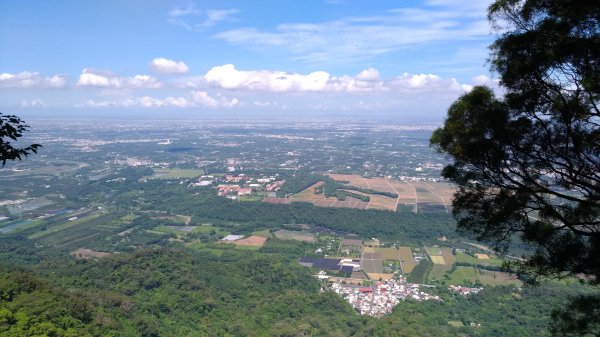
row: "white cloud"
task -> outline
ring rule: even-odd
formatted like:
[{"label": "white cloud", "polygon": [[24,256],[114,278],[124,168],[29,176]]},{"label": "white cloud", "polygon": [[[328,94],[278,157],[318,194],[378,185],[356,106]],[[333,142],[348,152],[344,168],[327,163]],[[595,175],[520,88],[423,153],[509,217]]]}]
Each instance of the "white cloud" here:
[{"label": "white cloud", "polygon": [[219,95],[215,98],[210,96],[206,91],[191,91],[187,97],[180,96],[178,97],[169,96],[165,98],[158,98],[149,96],[131,97],[118,101],[104,101],[88,100],[84,106],[95,108],[113,108],[117,107],[132,108],[165,108],[169,107],[182,108],[226,108],[232,108],[241,104],[237,98],[229,98]]},{"label": "white cloud", "polygon": [[380,75],[378,71],[376,69],[372,68],[368,68],[368,69],[362,71],[358,74],[356,78],[359,80],[368,81],[376,81],[380,80]]},{"label": "white cloud", "polygon": [[194,91],[191,93],[192,99],[193,101],[202,105],[203,106],[212,108],[216,108],[218,105],[218,101],[208,95],[208,93],[204,91]]},{"label": "white cloud", "polygon": [[[459,7],[453,6],[453,2],[445,0],[434,1],[422,8],[408,7],[393,9],[371,16],[346,17],[332,21],[312,23],[282,23],[273,28],[242,27],[217,33],[214,37],[236,45],[243,45],[256,49],[274,48],[289,54],[296,60],[312,63],[319,63],[353,61],[433,43],[446,43],[450,41],[471,41],[477,39],[488,40],[490,31],[484,9],[478,11],[466,9],[485,7],[488,1],[483,1],[484,4],[467,6],[467,1]],[[471,1],[478,3],[482,1]]]},{"label": "white cloud", "polygon": [[234,65],[230,64],[214,67],[205,74],[204,78],[208,84],[225,89],[273,92],[281,93],[286,92],[359,92],[382,91],[387,90],[381,81],[379,81],[379,74],[376,69],[370,68],[361,72],[355,77],[346,76],[338,77],[333,77],[328,73],[324,71],[317,71],[306,74],[290,73],[281,71],[267,70],[254,70],[246,71],[236,69]]},{"label": "white cloud", "polygon": [[[187,6],[182,8],[178,7],[175,8],[168,13],[169,18],[168,20],[173,24],[181,26],[191,31],[201,31],[216,25],[222,22],[228,22],[235,21],[235,15],[241,11],[235,8],[227,9],[208,9],[205,11],[200,11],[194,3],[190,2]],[[198,17],[202,15],[204,20],[199,22]]]},{"label": "white cloud", "polygon": [[26,101],[28,100],[23,100],[21,103],[21,107],[26,108],[32,108],[30,107],[37,108],[43,108],[47,107],[47,104],[43,101],[39,99],[32,99],[34,100]]},{"label": "white cloud", "polygon": [[91,69],[85,68],[80,75],[77,84],[80,87],[98,87],[102,88],[131,89],[154,88],[159,88],[163,87],[163,84],[155,78],[147,75],[136,75],[132,77],[119,77],[109,73],[96,71]]},{"label": "white cloud", "polygon": [[151,61],[150,66],[153,70],[160,73],[175,74],[184,74],[188,72],[189,68],[184,62],[180,61],[176,61],[164,58],[156,58]]},{"label": "white cloud", "polygon": [[233,20],[233,16],[239,13],[239,9],[210,9],[206,11],[206,20],[197,26],[200,27],[207,28],[215,25],[220,22],[225,21],[229,21]]},{"label": "white cloud", "polygon": [[206,91],[192,91],[191,94],[192,100],[196,103],[202,106],[212,108],[224,107],[229,108],[236,107],[240,103],[238,99],[234,97],[230,99],[220,95],[216,98],[211,97]]},{"label": "white cloud", "polygon": [[51,77],[44,77],[37,72],[24,71],[16,74],[8,73],[0,73],[0,87],[9,88],[64,88],[67,84],[67,77],[64,75],[55,75]]}]

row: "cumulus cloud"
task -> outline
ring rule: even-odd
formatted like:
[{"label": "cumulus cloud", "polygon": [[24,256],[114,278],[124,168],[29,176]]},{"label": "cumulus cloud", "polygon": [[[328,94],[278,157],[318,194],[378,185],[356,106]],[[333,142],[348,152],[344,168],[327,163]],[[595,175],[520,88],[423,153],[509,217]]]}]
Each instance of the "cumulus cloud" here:
[{"label": "cumulus cloud", "polygon": [[386,91],[386,89],[381,81],[379,81],[379,74],[376,69],[370,68],[361,72],[355,77],[346,76],[338,77],[333,77],[328,73],[324,71],[316,71],[305,75],[301,74],[270,70],[254,70],[246,71],[236,69],[234,65],[229,64],[213,67],[204,76],[205,81],[211,85],[225,89],[273,92],[283,93],[284,92],[323,92],[327,91],[348,92]]},{"label": "cumulus cloud", "polygon": [[189,68],[184,62],[180,61],[176,61],[164,58],[156,58],[151,61],[150,66],[155,72],[170,74],[184,74],[188,72]]},{"label": "cumulus cloud", "polygon": [[21,103],[21,107],[26,108],[43,108],[47,107],[47,104],[43,101],[39,99],[35,99],[31,100],[23,100]]},{"label": "cumulus cloud", "polygon": [[357,79],[359,80],[368,81],[376,81],[380,80],[380,75],[378,71],[376,69],[372,68],[368,68],[368,69],[362,71],[357,75]]},{"label": "cumulus cloud", "polygon": [[163,84],[155,78],[147,75],[136,75],[132,77],[119,77],[106,72],[101,72],[86,68],[85,67],[80,75],[76,86],[85,87],[114,88],[119,89],[123,88],[130,89],[155,88],[159,88],[163,87]]},{"label": "cumulus cloud", "polygon": [[67,76],[63,75],[55,75],[51,77],[45,77],[36,72],[24,71],[16,74],[8,73],[0,73],[0,87],[9,88],[62,88],[67,86]]},{"label": "cumulus cloud", "polygon": [[193,101],[202,105],[208,107],[214,108],[218,106],[218,101],[208,95],[208,93],[204,91],[194,91],[191,93]]},{"label": "cumulus cloud", "polygon": [[187,97],[181,96],[177,97],[171,96],[164,98],[158,98],[149,96],[135,97],[130,97],[126,99],[118,101],[104,101],[88,100],[85,104],[86,107],[99,108],[121,107],[128,108],[165,108],[169,107],[182,108],[231,108],[235,107],[241,102],[236,98],[228,98],[223,96],[211,97],[206,91],[191,91]]}]

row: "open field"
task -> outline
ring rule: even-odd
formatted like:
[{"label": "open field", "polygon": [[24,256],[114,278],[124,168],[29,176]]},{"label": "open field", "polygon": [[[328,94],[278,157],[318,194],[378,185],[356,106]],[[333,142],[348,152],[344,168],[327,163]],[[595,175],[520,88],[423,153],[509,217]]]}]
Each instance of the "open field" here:
[{"label": "open field", "polygon": [[367,253],[363,252],[361,259],[361,266],[365,273],[370,274],[375,273],[379,274],[383,273],[383,262],[381,254],[377,253]]},{"label": "open field", "polygon": [[495,286],[508,285],[512,284],[519,287],[522,286],[522,282],[512,275],[504,272],[498,272],[482,270],[479,270],[479,280],[482,284],[491,286]]},{"label": "open field", "polygon": [[260,230],[252,232],[251,235],[256,236],[267,238],[270,238],[271,236],[271,234],[269,230],[267,229],[263,230]]},{"label": "open field", "polygon": [[478,274],[476,269],[472,267],[463,266],[459,266],[449,275],[451,279],[447,282],[452,285],[460,285],[465,286],[472,285],[478,278]]},{"label": "open field", "polygon": [[435,281],[439,281],[443,279],[445,274],[451,269],[451,266],[443,265],[435,265],[434,263],[434,265],[427,276],[427,281],[430,282]]},{"label": "open field", "polygon": [[398,252],[399,250],[399,254],[402,271],[405,274],[411,273],[414,268],[418,263],[415,260],[410,247],[406,247],[400,246]]},{"label": "open field", "polygon": [[192,178],[197,177],[205,173],[203,170],[185,169],[154,169],[154,174],[147,178],[154,179],[169,179],[188,178]]},{"label": "open field", "polygon": [[431,259],[435,266],[436,265],[446,265],[446,262],[445,262],[443,257],[441,256],[433,255],[432,254]]},{"label": "open field", "polygon": [[288,200],[291,202],[309,202],[316,206],[323,207],[348,208],[353,208],[366,209],[369,203],[367,203],[355,198],[347,197],[346,200],[340,201],[333,197],[326,197],[322,194],[315,194],[315,189],[323,184],[323,182],[318,182],[313,185],[297,193],[288,199],[278,198],[267,198],[263,199],[264,202],[277,203],[290,203],[284,200]]},{"label": "open field", "polygon": [[503,261],[500,259],[488,255],[488,259],[479,259],[475,257],[462,253],[457,253],[456,258],[456,262],[467,263],[475,265],[496,266],[501,266]]},{"label": "open field", "polygon": [[453,265],[456,261],[451,248],[424,247],[427,253],[435,264],[445,265],[449,265],[449,266]]},{"label": "open field", "polygon": [[384,260],[394,260],[399,261],[399,252],[397,249],[393,248],[374,248],[375,252],[381,254],[381,255]]},{"label": "open field", "polygon": [[458,266],[449,276],[450,278],[448,283],[454,285],[471,285],[478,281],[483,285],[492,286],[510,285],[521,286],[522,282],[515,277],[507,273],[482,270],[467,266]]},{"label": "open field", "polygon": [[276,232],[275,231],[275,235],[278,239],[291,240],[302,241],[306,242],[310,242],[312,243],[316,241],[313,234],[309,232],[299,231],[293,231],[282,229]]},{"label": "open field", "polygon": [[243,239],[240,239],[235,241],[229,242],[234,244],[237,246],[247,246],[262,247],[268,239],[263,237],[253,235]]},{"label": "open field", "polygon": [[30,239],[34,239],[45,236],[73,227],[77,226],[90,220],[98,217],[102,214],[98,213],[92,213],[86,212],[81,214],[75,213],[70,214],[70,219],[64,219],[61,223],[41,231],[39,231],[29,236]]},{"label": "open field", "polygon": [[70,255],[74,256],[77,259],[81,259],[85,260],[99,258],[111,255],[110,253],[91,250],[91,249],[80,248],[70,253]]},{"label": "open field", "polygon": [[444,212],[449,213],[451,210],[451,202],[454,189],[452,185],[447,183],[427,182],[405,182],[394,179],[382,178],[365,178],[358,175],[332,174],[327,174],[333,179],[356,187],[397,194],[398,198],[393,198],[375,195],[369,195],[371,200],[367,208],[382,209],[396,211],[409,210],[415,212]]},{"label": "open field", "polygon": [[389,280],[393,278],[394,274],[388,273],[367,273],[369,279],[374,280],[380,280],[385,281]]}]

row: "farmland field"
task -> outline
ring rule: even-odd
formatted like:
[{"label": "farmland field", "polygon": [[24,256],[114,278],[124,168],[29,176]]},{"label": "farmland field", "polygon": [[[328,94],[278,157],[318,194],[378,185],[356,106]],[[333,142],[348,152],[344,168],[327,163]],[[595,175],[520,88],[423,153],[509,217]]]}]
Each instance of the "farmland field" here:
[{"label": "farmland field", "polygon": [[380,253],[383,259],[386,260],[394,260],[399,261],[399,252],[397,249],[393,248],[375,248],[375,252]]},{"label": "farmland field", "polygon": [[371,194],[349,189],[344,191],[369,197],[369,203],[349,196],[344,200],[339,200],[335,197],[326,197],[322,194],[315,194],[315,189],[322,185],[323,181],[318,182],[288,198],[264,198],[263,202],[276,203],[288,203],[296,201],[308,202],[320,207],[336,207],[366,209],[377,209],[404,212],[444,212],[449,213],[453,190],[452,185],[446,183],[424,182],[407,182],[386,178],[365,178],[358,175],[328,174],[332,179],[350,186],[398,195],[396,198],[377,194]]},{"label": "farmland field", "polygon": [[502,272],[497,272],[482,270],[473,267],[465,266],[459,266],[449,275],[450,279],[447,283],[454,285],[471,285],[478,281],[483,285],[492,286],[512,285],[520,286],[522,282],[509,274]]},{"label": "farmland field", "polygon": [[[315,194],[315,189],[323,184],[323,182],[318,182],[313,185],[293,195],[289,200],[292,202],[308,202],[320,207],[350,208],[355,208],[364,209],[368,207],[368,203],[355,198],[349,197],[342,201],[337,199],[336,197],[326,197],[322,194]],[[262,201],[274,203],[287,203],[281,198],[272,198]]]},{"label": "farmland field", "polygon": [[311,243],[315,242],[314,234],[310,233],[311,232],[297,231],[293,231],[282,229],[276,232],[275,231],[275,236],[280,239],[289,240],[294,240],[298,241],[311,242]]},{"label": "farmland field", "polygon": [[[452,249],[450,248],[424,247],[427,253],[432,259],[432,263],[433,261],[435,265],[437,260],[439,264],[451,265],[455,263],[456,259],[452,253]],[[434,261],[434,257],[436,257],[435,259]]]},{"label": "farmland field", "polygon": [[231,243],[235,244],[237,246],[244,246],[261,247],[264,245],[267,240],[267,238],[262,237],[253,235],[246,238],[245,238],[230,242]]},{"label": "farmland field", "polygon": [[456,262],[467,263],[475,265],[497,266],[501,266],[503,261],[500,259],[493,257],[488,258],[490,259],[479,259],[475,257],[462,253],[457,253],[456,258]]},{"label": "farmland field", "polygon": [[405,274],[411,273],[414,268],[418,263],[415,260],[410,247],[399,247],[399,253],[402,271]]},{"label": "farmland field", "polygon": [[148,178],[155,179],[169,179],[188,178],[192,178],[197,177],[205,173],[203,170],[191,169],[154,169],[154,173]]},{"label": "farmland field", "polygon": [[383,273],[383,262],[382,257],[380,253],[363,253],[361,257],[361,265],[366,274],[375,273],[379,274]]}]

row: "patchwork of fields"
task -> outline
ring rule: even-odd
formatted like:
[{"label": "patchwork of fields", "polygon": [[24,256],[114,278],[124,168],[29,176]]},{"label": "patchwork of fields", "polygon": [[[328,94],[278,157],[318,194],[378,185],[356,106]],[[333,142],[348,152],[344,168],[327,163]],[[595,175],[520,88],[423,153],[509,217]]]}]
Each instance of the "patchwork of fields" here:
[{"label": "patchwork of fields", "polygon": [[381,192],[396,194],[396,198],[383,195],[365,193],[349,189],[348,192],[369,197],[369,203],[349,196],[344,200],[339,200],[335,197],[327,197],[321,193],[316,195],[314,190],[324,183],[319,182],[295,194],[289,198],[264,198],[263,202],[286,204],[293,202],[308,202],[320,207],[335,207],[365,209],[377,209],[393,211],[411,211],[416,213],[439,212],[450,213],[452,196],[455,187],[448,183],[403,181],[385,178],[367,178],[357,175],[329,174],[328,176],[335,180],[354,187]]}]

